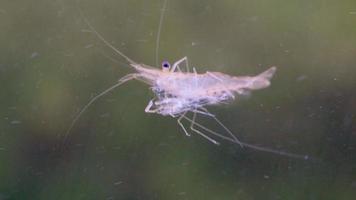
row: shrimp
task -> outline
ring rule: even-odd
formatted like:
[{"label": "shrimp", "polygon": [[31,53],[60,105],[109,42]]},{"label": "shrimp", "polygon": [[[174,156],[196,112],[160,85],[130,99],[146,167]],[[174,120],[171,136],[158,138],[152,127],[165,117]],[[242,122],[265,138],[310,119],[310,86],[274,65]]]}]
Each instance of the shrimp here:
[{"label": "shrimp", "polygon": [[164,73],[157,77],[152,88],[152,89],[158,98],[155,102],[151,102],[146,110],[153,112],[149,108],[154,105],[157,107],[155,112],[164,116],[168,115],[175,116],[188,111],[211,105],[217,105],[235,99],[235,95],[243,95],[247,94],[252,90],[262,89],[268,87],[270,84],[270,80],[276,70],[276,66],[271,68],[257,76],[251,77],[247,76],[243,77],[230,76],[219,72],[207,72],[203,74],[184,72]]},{"label": "shrimp", "polygon": [[[235,143],[243,147],[247,147],[253,149],[301,159],[308,159],[308,155],[299,155],[266,148],[242,142],[213,114],[209,112],[206,106],[212,106],[231,102],[236,98],[248,94],[252,91],[266,88],[270,85],[270,81],[276,71],[276,67],[272,67],[258,75],[254,76],[233,76],[219,72],[212,72],[198,73],[194,67],[191,73],[188,63],[188,58],[184,57],[176,62],[171,66],[168,62],[164,61],[160,69],[147,65],[137,63],[112,45],[92,26],[81,12],[82,18],[93,34],[107,46],[119,55],[124,58],[135,71],[119,79],[117,83],[96,96],[89,101],[74,118],[66,133],[66,137],[85,110],[99,98],[130,80],[137,80],[149,85],[155,96],[148,104],[145,109],[145,113],[153,113],[165,116],[170,116],[177,119],[177,122],[187,136],[192,136],[183,124],[181,120],[186,120],[190,125],[189,127],[192,132],[197,134],[217,145],[221,144],[212,137],[215,137]],[[222,134],[209,129],[196,121],[197,115],[205,116],[214,120],[225,132],[228,136]],[[185,72],[181,68],[181,63],[185,63]],[[192,117],[188,117],[188,113],[192,113]]]}]

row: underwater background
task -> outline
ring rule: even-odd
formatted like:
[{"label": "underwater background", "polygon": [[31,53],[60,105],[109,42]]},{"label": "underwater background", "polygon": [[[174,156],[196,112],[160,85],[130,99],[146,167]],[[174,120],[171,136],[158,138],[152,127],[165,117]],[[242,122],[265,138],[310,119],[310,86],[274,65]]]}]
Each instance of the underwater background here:
[{"label": "underwater background", "polygon": [[[187,55],[190,65],[200,72],[217,71],[233,75],[255,75],[272,66],[278,66],[270,88],[253,92],[251,96],[239,99],[229,104],[209,108],[241,141],[276,150],[310,156],[309,161],[257,151],[224,141],[218,146],[195,134],[186,137],[174,118],[145,113],[144,109],[153,95],[148,86],[136,81],[130,81],[94,103],[77,122],[65,140],[65,133],[78,111],[93,97],[117,82],[119,78],[133,71],[123,59],[90,32],[80,13],[84,14],[90,22],[108,41],[135,61],[155,66],[156,37],[164,0],[76,0],[5,0],[0,3],[0,135],[0,200],[17,199],[193,199],[231,199],[252,200],[257,199],[312,200],[355,199],[356,193],[356,0],[292,0],[288,1],[276,0],[263,1],[253,0],[168,0],[162,24],[158,58],[172,63]],[[200,122],[210,127],[209,119],[199,118]]]}]

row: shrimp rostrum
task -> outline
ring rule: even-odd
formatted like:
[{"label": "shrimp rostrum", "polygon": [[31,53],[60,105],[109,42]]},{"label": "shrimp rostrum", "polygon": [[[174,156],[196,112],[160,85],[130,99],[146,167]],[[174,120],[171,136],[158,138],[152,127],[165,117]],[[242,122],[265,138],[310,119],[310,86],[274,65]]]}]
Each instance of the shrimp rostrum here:
[{"label": "shrimp rostrum", "polygon": [[[145,109],[145,113],[153,113],[176,118],[179,125],[188,137],[191,133],[195,133],[215,144],[220,144],[215,138],[219,138],[225,140],[238,144],[242,147],[248,147],[257,150],[269,152],[287,156],[306,159],[306,156],[283,152],[246,143],[239,141],[236,137],[214,114],[210,113],[206,107],[230,102],[240,96],[248,94],[252,91],[262,89],[268,87],[271,79],[276,71],[276,67],[272,67],[258,75],[254,76],[233,76],[218,72],[212,72],[198,73],[195,68],[190,69],[188,65],[188,61],[187,57],[180,59],[171,66],[168,62],[163,62],[160,69],[143,64],[139,64],[131,59],[105,40],[103,36],[95,30],[93,26],[84,18],[84,20],[90,29],[91,32],[110,48],[122,57],[126,59],[135,72],[127,75],[119,79],[117,83],[93,98],[75,117],[67,131],[67,135],[81,115],[94,101],[126,82],[133,79],[141,81],[149,85],[155,96],[149,102]],[[196,121],[198,115],[204,116],[214,120],[222,129],[222,132],[214,131],[201,124]],[[189,129],[184,125],[183,120],[190,124]],[[183,64],[186,67],[182,68]]]}]

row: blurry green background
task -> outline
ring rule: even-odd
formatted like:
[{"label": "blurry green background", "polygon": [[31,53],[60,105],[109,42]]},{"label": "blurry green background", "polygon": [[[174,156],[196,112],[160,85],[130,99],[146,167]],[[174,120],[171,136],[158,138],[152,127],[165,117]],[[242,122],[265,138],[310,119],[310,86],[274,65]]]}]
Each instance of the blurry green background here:
[{"label": "blurry green background", "polygon": [[[189,58],[190,65],[196,67],[199,72],[210,71],[219,71],[233,75],[258,74],[274,64],[279,68],[270,88],[254,92],[250,98],[210,109],[244,142],[284,151],[309,155],[318,160],[305,161],[239,147],[223,140],[219,147],[198,136],[186,137],[173,118],[144,113],[144,108],[153,96],[147,85],[133,81],[125,85],[96,102],[80,119],[64,143],[64,134],[75,115],[92,97],[115,83],[119,78],[132,71],[125,61],[91,34],[79,14],[79,7],[92,24],[107,40],[135,61],[155,65],[155,41],[163,0],[81,0],[77,2],[70,0],[3,0],[0,4],[0,175],[0,199],[209,199],[324,199],[353,199],[356,195],[356,127],[355,123],[356,103],[356,0],[292,0],[288,1],[276,0],[263,1],[255,0],[169,0],[163,23],[159,50],[159,59],[173,62],[185,56]],[[116,59],[119,63],[113,62],[109,57]]]}]

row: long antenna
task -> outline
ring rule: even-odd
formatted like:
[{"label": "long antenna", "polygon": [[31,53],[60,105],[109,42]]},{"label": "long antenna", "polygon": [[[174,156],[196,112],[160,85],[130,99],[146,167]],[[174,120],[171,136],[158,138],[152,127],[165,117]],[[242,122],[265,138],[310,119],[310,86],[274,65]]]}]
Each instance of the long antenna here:
[{"label": "long antenna", "polygon": [[95,30],[95,29],[88,20],[85,16],[81,9],[79,7],[79,11],[81,16],[83,20],[87,25],[92,33],[93,33],[104,43],[115,52],[117,53],[124,58],[131,64],[137,64],[136,62],[131,59],[123,53],[120,51],[106,40],[100,33]]},{"label": "long antenna", "polygon": [[158,60],[159,54],[160,38],[161,32],[164,16],[167,6],[167,4],[168,0],[164,0],[164,2],[161,10],[159,24],[157,33],[156,44],[155,55],[155,59],[156,67],[159,67]]},{"label": "long antenna", "polygon": [[71,125],[70,125],[65,134],[64,140],[62,141],[65,141],[68,135],[74,126],[75,124],[81,116],[89,107],[91,105],[97,100],[101,97],[107,94],[116,88],[128,81],[136,78],[135,74],[128,74],[126,75],[120,79],[119,79],[118,83],[115,84],[111,86],[104,91],[92,98],[80,111],[75,117],[72,121]]}]

